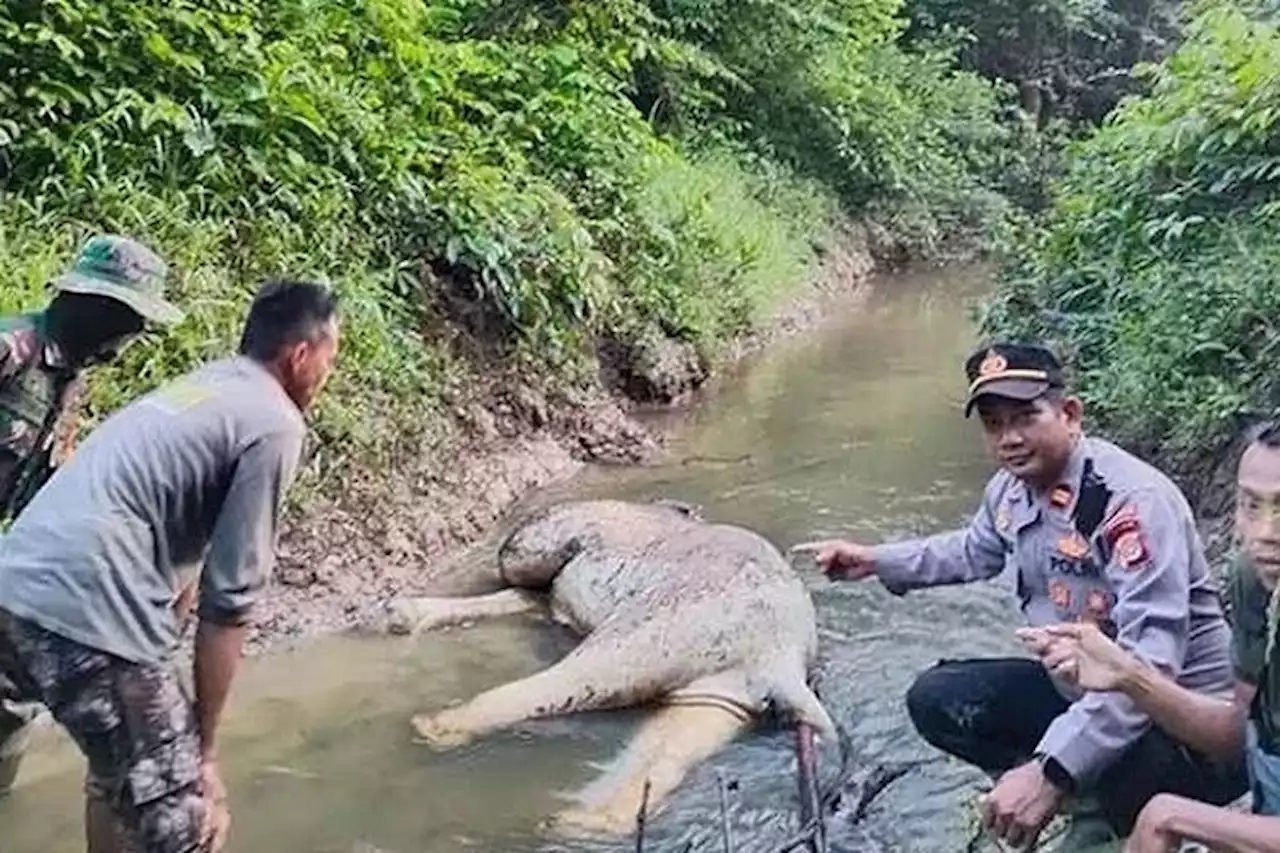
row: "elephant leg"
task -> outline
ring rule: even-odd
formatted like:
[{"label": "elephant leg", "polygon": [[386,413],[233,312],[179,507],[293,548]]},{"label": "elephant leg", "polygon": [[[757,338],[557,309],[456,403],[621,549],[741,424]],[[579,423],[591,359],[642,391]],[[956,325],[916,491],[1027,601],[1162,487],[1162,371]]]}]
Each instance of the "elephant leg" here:
[{"label": "elephant leg", "polygon": [[646,812],[655,813],[690,771],[753,726],[763,708],[751,698],[741,671],[732,670],[701,678],[665,696],[663,706],[644,722],[637,734],[612,766],[577,797],[579,803],[551,818],[549,828],[561,834],[599,833],[624,834],[634,829],[638,811],[645,800],[645,785],[649,786]]},{"label": "elephant leg", "polygon": [[[644,803],[648,816],[656,813],[692,768],[714,755],[753,725],[751,718],[718,704],[678,705],[663,707],[647,719],[616,765],[579,796],[579,803],[558,813],[547,821],[546,828],[557,834],[567,836],[603,834],[617,836],[628,834],[636,828],[639,810]],[[645,796],[646,781],[649,786],[647,802]]]},{"label": "elephant leg", "polygon": [[398,633],[413,633],[485,618],[492,618],[535,611],[541,607],[538,596],[524,589],[511,588],[487,595],[468,597],[407,597],[394,600],[389,606],[389,630]]},{"label": "elephant leg", "polygon": [[420,714],[413,717],[412,725],[421,741],[440,749],[464,745],[478,737],[527,720],[619,706],[640,704],[661,694],[661,679],[650,679],[638,674],[609,647],[594,645],[590,639],[558,663],[534,675],[487,690],[461,705],[432,715]]}]

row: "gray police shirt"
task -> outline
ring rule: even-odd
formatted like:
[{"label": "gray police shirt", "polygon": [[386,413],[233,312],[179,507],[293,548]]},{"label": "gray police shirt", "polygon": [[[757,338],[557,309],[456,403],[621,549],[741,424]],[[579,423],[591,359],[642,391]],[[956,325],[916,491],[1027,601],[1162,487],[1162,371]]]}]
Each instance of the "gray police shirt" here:
[{"label": "gray police shirt", "polygon": [[223,624],[244,624],[273,567],[277,526],[283,497],[296,472],[306,428],[302,414],[273,376],[248,357],[233,357],[206,365],[123,407],[96,429],[38,493],[7,535],[0,536],[0,608],[67,638],[134,662],[158,662],[172,657],[181,634],[174,605],[182,591],[198,581],[200,618]]},{"label": "gray police shirt", "polygon": [[[1021,607],[1031,625],[1091,620],[1120,645],[1191,689],[1230,699],[1234,683],[1229,653],[1230,633],[1189,504],[1174,483],[1155,468],[1107,441],[1086,436],[1079,441],[1058,484],[1039,495],[1004,470],[989,481],[980,507],[966,528],[915,540],[878,545],[875,551],[876,571],[883,584],[897,595],[914,588],[992,579],[1008,566],[1014,573]],[[1079,784],[1086,787],[1152,724],[1121,692],[1081,694],[1058,682],[1058,688],[1072,704],[1045,732],[1036,753],[1055,757]]]}]

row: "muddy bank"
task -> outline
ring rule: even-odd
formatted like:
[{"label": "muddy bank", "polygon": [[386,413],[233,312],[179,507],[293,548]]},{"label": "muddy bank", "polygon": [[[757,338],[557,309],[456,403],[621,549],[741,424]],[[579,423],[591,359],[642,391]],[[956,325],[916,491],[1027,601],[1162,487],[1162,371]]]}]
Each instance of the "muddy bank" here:
[{"label": "muddy bank", "polygon": [[346,481],[340,497],[316,501],[286,520],[275,582],[250,641],[250,654],[320,633],[359,627],[378,627],[386,599],[398,594],[463,594],[493,587],[492,561],[467,558],[466,549],[486,537],[514,504],[531,491],[577,473],[585,464],[644,465],[663,451],[663,430],[646,413],[690,404],[713,390],[717,381],[776,340],[814,328],[837,311],[848,311],[868,295],[872,275],[888,265],[877,256],[873,230],[854,223],[843,228],[807,279],[756,333],[734,342],[712,358],[672,341],[601,345],[597,374],[570,383],[477,364],[450,400],[446,420],[432,442],[389,470],[365,471]]}]

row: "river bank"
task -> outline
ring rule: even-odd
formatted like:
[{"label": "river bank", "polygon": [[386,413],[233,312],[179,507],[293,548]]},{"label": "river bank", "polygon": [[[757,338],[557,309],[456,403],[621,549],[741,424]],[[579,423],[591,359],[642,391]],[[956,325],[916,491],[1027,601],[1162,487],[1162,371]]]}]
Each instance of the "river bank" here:
[{"label": "river bank", "polygon": [[666,436],[659,415],[714,394],[716,383],[777,341],[813,330],[837,311],[846,313],[870,294],[873,276],[893,264],[892,250],[878,243],[874,224],[846,224],[808,276],[753,335],[726,344],[713,361],[701,364],[671,341],[658,341],[650,352],[636,353],[602,347],[596,376],[569,386],[474,359],[449,403],[452,409],[432,443],[389,469],[367,470],[346,480],[339,496],[317,498],[288,517],[282,533],[276,577],[249,641],[250,655],[333,631],[379,625],[385,601],[400,594],[466,594],[490,588],[497,582],[491,561],[468,559],[468,549],[491,533],[506,513],[530,492],[576,474],[584,465],[649,465],[662,453]]},{"label": "river bank", "polygon": [[[578,844],[548,839],[536,827],[623,750],[641,717],[632,711],[574,715],[535,721],[449,754],[410,744],[409,718],[552,666],[576,645],[572,636],[535,618],[511,618],[412,636],[366,637],[348,632],[316,637],[245,662],[222,728],[224,770],[234,822],[228,853],[275,850],[453,853],[462,850],[499,850],[511,853],[628,853],[634,838]],[[672,496],[700,505],[708,518],[743,524],[782,546],[839,533],[870,542],[948,528],[967,517],[992,465],[958,410],[957,367],[973,344],[967,311],[990,284],[985,267],[952,267],[875,278],[856,303],[840,302],[813,332],[779,338],[708,392],[710,400],[660,418],[651,430],[678,421],[649,465],[589,466],[579,475],[538,491],[516,510],[549,501],[607,496],[635,500]],[[898,599],[876,585],[830,584],[797,562],[817,608],[825,704],[851,737],[851,764],[861,772],[906,763],[916,769],[886,789],[860,822],[831,821],[833,851],[955,853],[967,838],[966,811],[981,773],[944,760],[915,734],[901,705],[911,678],[941,654],[987,656],[1017,652],[1011,632],[991,628],[1016,622],[1016,602],[1007,583],[940,589]],[[767,726],[736,741],[688,776],[671,801],[646,827],[646,850],[717,850],[723,780],[735,785],[726,802],[733,834],[745,846],[772,847],[795,832],[796,813],[793,741],[787,731]],[[73,853],[84,846],[79,807],[84,762],[60,728],[43,733],[13,796],[0,802],[5,853]],[[835,749],[822,754],[824,773],[835,770]]]}]

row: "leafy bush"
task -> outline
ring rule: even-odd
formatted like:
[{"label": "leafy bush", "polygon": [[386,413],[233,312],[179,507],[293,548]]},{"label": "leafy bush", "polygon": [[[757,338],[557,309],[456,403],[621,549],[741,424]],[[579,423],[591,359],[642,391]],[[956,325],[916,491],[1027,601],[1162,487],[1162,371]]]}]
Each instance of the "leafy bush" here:
[{"label": "leafy bush", "polygon": [[942,52],[907,56],[896,50],[898,0],[809,0],[805,3],[708,0],[199,0],[14,0],[0,12],[0,239],[12,260],[0,274],[0,311],[38,305],[41,288],[91,229],[134,233],[173,264],[177,299],[191,317],[173,333],[144,342],[92,386],[95,418],[167,376],[231,348],[251,290],[264,275],[310,276],[334,280],[345,295],[349,317],[344,363],[321,413],[320,432],[337,462],[352,448],[389,460],[432,423],[436,393],[455,365],[421,336],[441,313],[508,355],[563,371],[580,364],[594,338],[663,332],[710,348],[750,328],[801,276],[838,214],[915,204],[931,240],[943,229],[985,226],[1004,212],[988,188],[999,170],[989,152],[1001,139],[996,92],[972,76],[954,74]]},{"label": "leafy bush", "polygon": [[1188,40],[1165,62],[1151,70],[1152,92],[1122,105],[1114,119],[1073,151],[1073,165],[1058,194],[1049,232],[1025,239],[1023,259],[1007,271],[984,321],[989,332],[1053,338],[1074,357],[1086,395],[1103,423],[1119,438],[1175,464],[1189,463],[1231,436],[1234,413],[1273,410],[1280,405],[1280,386],[1274,368],[1280,345],[1276,318],[1280,316],[1280,192],[1280,28],[1271,15],[1255,15],[1248,6],[1219,3],[1202,5],[1188,29]]}]

